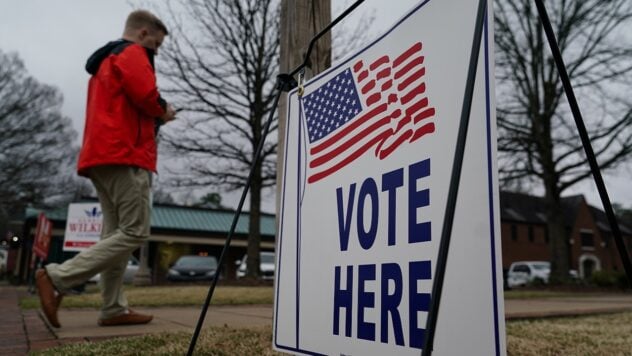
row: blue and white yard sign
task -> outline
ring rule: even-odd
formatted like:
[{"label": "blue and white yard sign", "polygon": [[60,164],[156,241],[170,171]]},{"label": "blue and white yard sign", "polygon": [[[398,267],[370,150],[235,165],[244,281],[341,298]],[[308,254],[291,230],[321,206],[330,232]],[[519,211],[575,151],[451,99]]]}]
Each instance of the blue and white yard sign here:
[{"label": "blue and white yard sign", "polygon": [[[280,351],[301,354],[350,355],[420,355],[447,197],[475,21],[477,2],[469,0],[428,0],[416,6],[375,42],[307,83],[302,98],[294,91],[289,94],[287,129],[280,216],[274,320],[274,347]],[[505,355],[505,349],[496,152],[492,16],[489,8],[479,61],[464,162],[434,347],[434,355]]]}]

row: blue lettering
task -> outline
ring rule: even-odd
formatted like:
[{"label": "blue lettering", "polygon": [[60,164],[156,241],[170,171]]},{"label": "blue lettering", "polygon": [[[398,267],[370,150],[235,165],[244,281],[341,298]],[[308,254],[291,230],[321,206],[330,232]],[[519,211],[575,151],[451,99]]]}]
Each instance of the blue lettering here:
[{"label": "blue lettering", "polygon": [[[378,225],[378,194],[376,182],[371,178],[367,178],[362,185],[359,194],[358,202],[357,225],[359,243],[363,249],[367,250],[373,246],[376,237]],[[371,202],[371,217],[369,230],[365,232],[364,225],[364,213],[365,199],[370,196]]]},{"label": "blue lettering", "polygon": [[408,242],[413,243],[429,241],[431,240],[431,222],[429,221],[418,223],[417,220],[417,208],[427,206],[430,204],[429,189],[417,190],[417,180],[430,175],[430,159],[427,159],[414,164],[409,167],[409,194],[408,192],[409,200],[408,223],[409,227]]},{"label": "blue lettering", "polygon": [[365,291],[365,281],[369,280],[374,281],[376,278],[376,266],[371,264],[372,265],[359,265],[358,274],[358,303],[357,328],[358,338],[371,341],[375,341],[375,325],[376,324],[364,321],[364,308],[373,308],[375,305],[375,298],[374,293]]},{"label": "blue lettering", "polygon": [[345,336],[349,337],[351,336],[352,322],[352,311],[353,279],[353,266],[347,266],[346,289],[342,289],[340,285],[341,275],[341,267],[336,265],[335,270],[334,303],[334,322],[333,329],[334,335],[339,335],[339,328],[340,310],[341,308],[345,309]]},{"label": "blue lettering", "polygon": [[340,247],[341,251],[347,251],[348,247],[352,214],[353,210],[354,201],[356,184],[355,183],[350,186],[350,188],[347,209],[346,215],[344,214],[343,210],[343,194],[341,186],[336,190],[337,196],[338,218],[339,236],[340,243]]},{"label": "blue lettering", "polygon": [[386,173],[382,177],[382,191],[388,191],[388,245],[390,246],[395,245],[396,239],[396,190],[403,185],[403,168],[402,168]]},{"label": "blue lettering", "polygon": [[430,293],[419,293],[417,286],[417,281],[422,280],[427,280],[431,279],[431,266],[430,261],[416,261],[409,263],[409,328],[410,346],[421,349],[424,341],[425,329],[418,327],[418,312],[423,311],[427,312],[429,310],[430,298]]},{"label": "blue lettering", "polygon": [[[392,320],[396,345],[404,346],[404,341],[401,318],[398,309],[401,301],[403,288],[402,283],[402,273],[398,264],[394,263],[384,263],[381,268],[381,311],[380,315],[381,343],[388,343],[388,337],[389,331],[388,324],[388,314],[390,313]],[[389,286],[389,281],[394,281],[394,289],[393,294],[388,294]]]}]

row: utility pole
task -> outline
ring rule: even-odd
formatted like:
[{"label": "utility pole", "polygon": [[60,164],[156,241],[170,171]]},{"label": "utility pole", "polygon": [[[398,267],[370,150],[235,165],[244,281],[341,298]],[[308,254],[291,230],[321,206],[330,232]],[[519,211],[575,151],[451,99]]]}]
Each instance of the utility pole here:
[{"label": "utility pole", "polygon": [[[302,63],[310,40],[317,33],[331,22],[331,0],[281,0],[280,48],[280,73],[288,73]],[[287,94],[283,93],[278,104],[279,121],[278,126],[277,173],[276,205],[277,227],[278,221],[281,192],[281,185],[283,174],[283,161],[286,120]],[[316,42],[308,63],[308,68],[305,73],[306,80],[330,67],[331,63],[331,31]]]}]

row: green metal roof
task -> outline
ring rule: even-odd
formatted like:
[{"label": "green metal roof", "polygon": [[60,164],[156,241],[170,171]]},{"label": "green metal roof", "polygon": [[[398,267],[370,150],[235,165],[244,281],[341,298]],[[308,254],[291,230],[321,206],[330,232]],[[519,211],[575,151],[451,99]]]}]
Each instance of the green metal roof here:
[{"label": "green metal roof", "polygon": [[67,217],[67,213],[68,209],[67,208],[47,209],[46,210],[42,209],[26,208],[26,214],[25,219],[32,218],[37,218],[40,212],[44,212],[46,217],[50,220],[61,221],[65,221]]},{"label": "green metal roof", "polygon": [[[234,216],[234,211],[195,208],[166,205],[154,205],[152,210],[151,223],[151,227],[155,229],[165,229],[189,231],[228,233]],[[65,222],[67,215],[67,208],[62,208],[46,210],[27,208],[26,213],[26,218],[36,218],[42,210],[50,220]],[[261,235],[275,236],[275,219],[273,215],[261,215]],[[238,221],[235,232],[238,234],[248,234],[248,219],[249,213],[242,213]]]}]

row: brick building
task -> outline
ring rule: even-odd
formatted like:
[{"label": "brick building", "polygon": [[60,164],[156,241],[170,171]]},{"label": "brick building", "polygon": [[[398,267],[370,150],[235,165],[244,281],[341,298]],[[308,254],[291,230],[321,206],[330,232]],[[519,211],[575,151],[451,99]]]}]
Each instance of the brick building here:
[{"label": "brick building", "polygon": [[[587,278],[595,271],[599,270],[618,271],[624,271],[605,213],[601,210],[588,204],[582,194],[562,198],[567,236],[566,242],[569,253],[569,264],[572,269],[576,270],[581,278]],[[503,268],[505,272],[513,262],[520,261],[538,260],[549,261],[550,257],[549,237],[546,228],[546,217],[544,209],[544,199],[520,193],[501,192],[500,198]],[[632,251],[632,228],[619,220],[619,226],[627,246],[628,254]]]}]

